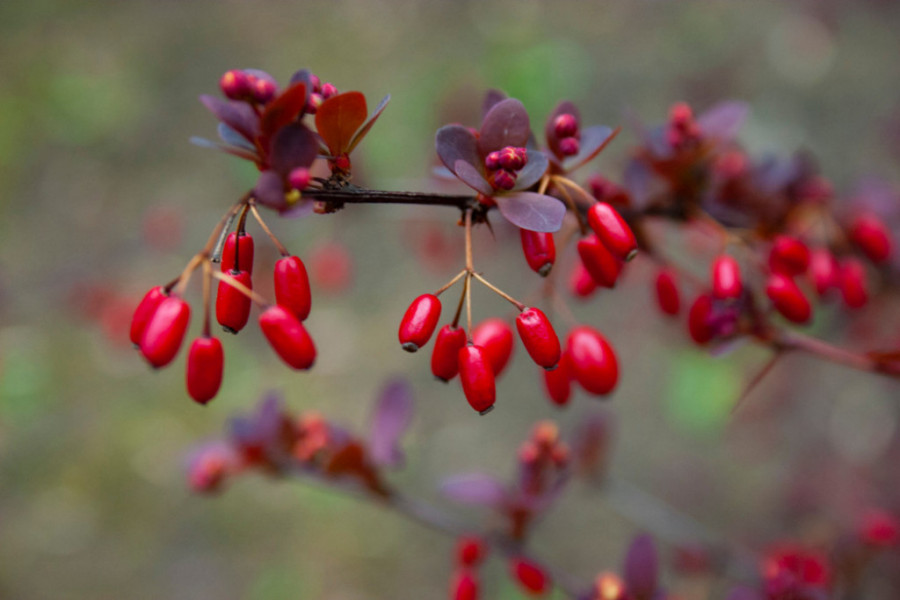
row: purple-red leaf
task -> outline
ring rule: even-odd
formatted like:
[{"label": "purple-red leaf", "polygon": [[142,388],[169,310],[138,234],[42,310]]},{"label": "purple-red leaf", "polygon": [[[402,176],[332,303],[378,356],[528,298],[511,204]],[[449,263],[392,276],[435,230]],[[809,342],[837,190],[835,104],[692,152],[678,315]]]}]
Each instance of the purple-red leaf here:
[{"label": "purple-red leaf", "polygon": [[454,170],[457,177],[472,188],[481,193],[487,195],[491,195],[493,190],[490,185],[473,165],[463,160],[457,160],[454,166]]},{"label": "purple-red leaf", "polygon": [[749,108],[746,103],[737,101],[724,101],[713,106],[697,118],[697,124],[704,135],[726,142],[733,140],[737,135],[749,112]]},{"label": "purple-red leaf", "polygon": [[309,91],[312,91],[314,86],[312,84],[312,74],[310,70],[305,68],[297,71],[292,75],[290,79],[289,84],[293,84],[301,82],[304,83]]},{"label": "purple-red leaf", "polygon": [[619,129],[613,130],[606,126],[592,126],[582,130],[578,154],[568,158],[563,161],[564,168],[568,171],[572,171],[593,159],[607,146],[618,133]]},{"label": "purple-red leaf", "polygon": [[281,209],[286,207],[286,203],[283,179],[278,173],[272,170],[268,170],[260,173],[259,177],[253,192],[255,199],[260,203],[275,209]]},{"label": "purple-red leaf", "polygon": [[549,166],[549,160],[545,154],[536,150],[528,150],[528,161],[524,167],[518,172],[516,181],[515,190],[521,190],[526,189],[537,183],[546,172]]},{"label": "purple-red leaf", "polygon": [[506,99],[507,95],[502,91],[494,89],[491,89],[486,92],[482,105],[482,121],[491,109],[499,102]]},{"label": "purple-red leaf", "polygon": [[566,207],[561,201],[550,196],[529,192],[518,192],[510,194],[493,196],[502,215],[513,224],[523,229],[540,232],[554,232],[560,229],[566,213]]},{"label": "purple-red leaf", "polygon": [[222,122],[220,122],[217,127],[218,134],[221,140],[227,144],[247,150],[253,153],[256,153],[256,148],[239,133],[228,125]]},{"label": "purple-red leaf", "polygon": [[339,94],[324,101],[317,109],[315,121],[318,132],[324,141],[332,156],[337,156],[348,151],[354,135],[367,119],[367,109],[365,97],[362,93],[354,91]]},{"label": "purple-red leaf", "polygon": [[253,144],[259,132],[259,119],[248,104],[241,102],[220,99],[209,95],[202,95],[199,100],[220,121],[226,124]]},{"label": "purple-red leaf", "polygon": [[441,127],[437,132],[435,138],[435,145],[436,151],[441,160],[448,169],[455,174],[455,166],[457,161],[463,161],[472,165],[481,164],[481,159],[478,153],[476,136],[467,128],[458,124],[452,124]]},{"label": "purple-red leaf", "polygon": [[496,507],[503,505],[507,498],[507,493],[503,484],[495,478],[489,475],[481,473],[471,473],[448,478],[443,481],[440,488],[441,493],[450,499],[460,503]]},{"label": "purple-red leaf", "polygon": [[634,538],[627,552],[623,568],[623,576],[628,590],[639,600],[651,600],[658,586],[658,558],[656,548],[652,538],[648,535],[642,534]]},{"label": "purple-red leaf", "polygon": [[314,133],[301,123],[293,123],[282,128],[276,133],[272,140],[269,160],[270,168],[285,177],[294,169],[298,167],[309,167],[318,155],[318,139]]},{"label": "purple-red leaf", "polygon": [[222,144],[203,138],[194,136],[189,139],[189,142],[199,147],[212,149],[231,154],[240,158],[256,162],[259,158],[256,153],[232,146]]},{"label": "purple-red leaf", "polygon": [[349,153],[356,147],[365,136],[374,124],[392,97],[388,93],[380,102],[369,116],[361,127],[356,133],[350,143],[348,150]]},{"label": "purple-red leaf", "polygon": [[651,199],[653,175],[649,168],[641,161],[633,158],[626,167],[624,174],[624,184],[631,196],[634,203],[637,208],[645,208]]},{"label": "purple-red leaf", "polygon": [[261,118],[261,145],[263,149],[268,149],[268,143],[279,130],[302,116],[307,104],[308,92],[305,83],[295,83],[266,106]]},{"label": "purple-red leaf", "polygon": [[518,99],[508,98],[497,103],[489,110],[482,123],[478,145],[478,149],[482,156],[507,146],[522,147],[526,146],[529,137],[530,129],[529,117],[524,106]]},{"label": "purple-red leaf", "polygon": [[369,441],[369,448],[371,457],[376,464],[388,466],[397,466],[403,463],[403,453],[398,444],[399,439],[408,427],[412,419],[414,406],[411,388],[405,380],[397,378],[388,382],[382,391],[378,399],[372,420]]}]

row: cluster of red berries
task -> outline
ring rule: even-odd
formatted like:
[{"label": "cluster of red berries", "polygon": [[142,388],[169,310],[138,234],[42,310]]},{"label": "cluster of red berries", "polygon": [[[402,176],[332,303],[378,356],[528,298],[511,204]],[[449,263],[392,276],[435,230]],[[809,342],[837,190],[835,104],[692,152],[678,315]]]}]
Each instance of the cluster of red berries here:
[{"label": "cluster of red berries", "polygon": [[199,253],[180,277],[167,286],[156,286],[145,295],[133,315],[130,332],[131,341],[154,368],[163,368],[173,361],[183,342],[189,324],[191,312],[190,305],[181,297],[192,271],[202,265],[206,314],[202,335],[191,343],[186,364],[186,384],[189,395],[198,403],[205,404],[217,394],[221,386],[224,368],[224,354],[221,341],[210,333],[208,308],[208,286],[213,277],[220,279],[214,308],[216,319],[225,331],[236,334],[247,325],[253,299],[266,306],[259,318],[260,328],[272,347],[285,363],[296,369],[309,369],[317,356],[314,343],[302,323],[310,315],[311,295],[308,275],[303,262],[296,256],[285,255],[275,263],[274,276],[275,305],[268,306],[252,292],[252,275],[254,254],[254,239],[240,227],[225,238],[221,254],[221,273],[214,273],[208,255]]},{"label": "cluster of red berries", "polygon": [[517,174],[528,162],[527,148],[523,147],[506,146],[500,150],[491,152],[485,157],[485,166],[488,176],[488,180],[494,190],[511,190],[516,186]]},{"label": "cluster of red berries", "polygon": [[[235,69],[227,71],[220,79],[219,86],[224,96],[230,100],[245,102],[255,105],[264,105],[269,103],[277,96],[279,88],[276,82],[269,74],[262,71],[251,69],[242,70]],[[337,87],[330,83],[322,83],[316,75],[308,73],[310,88],[305,113],[314,114],[323,101],[339,94]]]},{"label": "cluster of red berries", "polygon": [[[486,546],[480,538],[473,536],[464,536],[458,540],[455,553],[456,570],[451,580],[450,591],[450,600],[477,600],[481,597],[480,592],[480,581],[478,575],[478,568],[486,558],[487,552]],[[512,557],[508,563],[510,577],[517,583],[524,593],[535,597],[542,596],[552,588],[552,581],[542,566],[524,557]]]}]

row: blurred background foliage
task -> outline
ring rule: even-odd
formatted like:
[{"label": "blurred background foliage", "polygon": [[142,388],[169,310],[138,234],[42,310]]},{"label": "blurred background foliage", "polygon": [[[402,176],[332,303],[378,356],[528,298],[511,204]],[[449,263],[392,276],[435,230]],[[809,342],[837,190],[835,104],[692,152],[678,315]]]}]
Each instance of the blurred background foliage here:
[{"label": "blurred background foliage", "polygon": [[[320,278],[309,325],[321,351],[312,373],[288,372],[252,327],[227,343],[224,390],[206,409],[193,405],[183,389],[183,363],[153,374],[127,344],[125,329],[135,302],[147,287],[170,280],[203,242],[219,216],[252,183],[252,168],[186,143],[190,135],[214,136],[214,120],[197,101],[228,68],[260,67],[283,79],[305,66],[342,90],[361,89],[372,104],[389,91],[394,98],[355,159],[365,183],[389,189],[427,189],[435,129],[453,119],[475,124],[483,90],[495,86],[525,101],[536,127],[560,98],[578,102],[586,122],[625,126],[625,132],[594,165],[616,181],[635,138],[626,113],[657,123],[675,101],[686,100],[701,110],[721,99],[746,99],[753,111],[740,139],[756,154],[811,149],[839,190],[850,193],[861,176],[876,175],[896,184],[900,139],[900,4],[895,2],[559,1],[218,1],[6,0],[0,3],[0,197],[5,214],[0,233],[0,598],[420,599],[444,596],[453,542],[371,506],[288,482],[243,478],[217,499],[194,497],[184,483],[185,456],[196,442],[217,436],[233,413],[246,410],[268,389],[281,390],[293,410],[316,410],[362,431],[378,386],[392,372],[409,375],[417,391],[418,414],[406,446],[410,464],[396,482],[437,502],[434,484],[448,474],[476,470],[511,476],[515,449],[537,418],[558,418],[565,433],[599,406],[582,395],[566,411],[555,411],[537,389],[538,374],[522,350],[499,386],[498,410],[484,419],[473,415],[457,386],[432,382],[426,352],[408,356],[396,346],[396,324],[410,299],[439,285],[461,265],[461,235],[453,210],[355,207],[333,216],[270,223],[293,251],[305,259],[335,240],[345,245],[353,262],[349,287],[338,295]],[[742,347],[725,358],[710,358],[688,344],[682,326],[657,317],[649,292],[650,266],[638,261],[620,286],[575,309],[578,317],[605,332],[618,349],[624,377],[606,409],[618,425],[611,470],[725,536],[756,547],[787,535],[816,539],[850,518],[861,502],[898,503],[897,384],[799,356],[787,358],[734,416],[729,412],[745,380],[767,357],[758,348]],[[647,525],[617,513],[599,490],[578,484],[535,534],[537,552],[585,577],[619,565],[627,538]],[[510,231],[500,228],[495,240],[484,230],[476,236],[476,264],[496,283],[522,297],[535,286]],[[488,566],[486,598],[518,598],[499,562]],[[897,343],[898,329],[862,317],[851,334]],[[507,305],[478,289],[475,318],[506,313]],[[449,258],[424,260],[423,237],[444,241]],[[825,336],[845,324],[827,311],[815,325]],[[277,256],[258,234],[259,272]],[[194,287],[195,326],[199,328],[199,291]]]}]

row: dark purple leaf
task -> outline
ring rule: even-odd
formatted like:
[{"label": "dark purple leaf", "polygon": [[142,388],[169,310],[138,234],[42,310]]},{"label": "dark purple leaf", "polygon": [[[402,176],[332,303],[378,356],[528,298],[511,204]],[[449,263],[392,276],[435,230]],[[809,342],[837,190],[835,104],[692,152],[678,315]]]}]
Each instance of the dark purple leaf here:
[{"label": "dark purple leaf", "polygon": [[558,139],[555,132],[555,121],[557,117],[563,114],[571,114],[576,118],[576,122],[580,125],[581,121],[580,112],[576,106],[570,101],[561,101],[549,115],[545,125],[545,136],[548,146],[552,153],[558,157],[560,156],[558,145]]},{"label": "dark purple leaf", "polygon": [[643,534],[634,538],[627,552],[623,568],[623,576],[628,590],[639,600],[648,600],[652,598],[658,586],[658,557],[654,541],[649,535]]},{"label": "dark purple leaf", "polygon": [[503,505],[507,498],[507,493],[503,484],[495,478],[489,475],[481,473],[472,473],[448,478],[443,481],[440,488],[441,493],[450,499],[460,503],[496,507]]},{"label": "dark purple leaf", "polygon": [[518,173],[515,188],[517,190],[526,189],[537,183],[546,172],[549,166],[549,160],[545,154],[536,150],[528,150],[528,162]]},{"label": "dark purple leaf", "polygon": [[349,146],[348,152],[352,151],[366,135],[389,102],[391,98],[390,94],[387,94],[380,102],[355,134]]},{"label": "dark purple leaf", "polygon": [[725,600],[762,600],[762,595],[757,591],[747,587],[739,586],[738,587],[732,588]]},{"label": "dark purple leaf", "polygon": [[270,392],[263,399],[254,413],[250,415],[233,419],[230,424],[230,438],[234,445],[242,449],[246,453],[251,453],[263,457],[273,458],[289,450],[294,439],[295,434],[290,421],[284,413],[281,406],[281,398],[278,394]]},{"label": "dark purple leaf", "polygon": [[463,160],[457,160],[454,166],[454,170],[457,177],[472,188],[481,193],[489,196],[493,193],[493,189],[476,168],[469,163]]},{"label": "dark purple leaf", "polygon": [[303,82],[306,86],[308,90],[312,91],[313,87],[312,82],[312,74],[310,70],[305,68],[295,72],[290,79],[289,83],[294,84],[299,82]]},{"label": "dark purple leaf", "polygon": [[199,147],[217,150],[223,152],[248,160],[255,162],[259,161],[259,158],[255,152],[250,152],[244,149],[222,144],[203,138],[194,136],[190,138],[190,143]]},{"label": "dark purple leaf", "polygon": [[282,177],[276,172],[271,170],[261,172],[253,192],[255,199],[260,203],[279,210],[287,207],[287,203],[285,197],[284,183]]},{"label": "dark purple leaf", "polygon": [[511,97],[495,104],[487,114],[483,120],[478,141],[478,149],[482,156],[507,146],[524,147],[528,141],[530,130],[529,118],[525,106],[518,100]]},{"label": "dark purple leaf", "polygon": [[309,167],[318,155],[319,142],[317,136],[301,123],[295,123],[281,128],[275,135],[271,144],[271,153],[269,160],[271,168],[285,177],[294,169],[300,167]]},{"label": "dark purple leaf", "polygon": [[240,134],[248,141],[253,143],[259,133],[259,118],[248,104],[241,102],[220,99],[207,95],[201,95],[200,100],[208,110],[213,113],[219,121],[223,122]]},{"label": "dark purple leaf", "polygon": [[217,128],[219,137],[227,144],[248,150],[255,154],[257,149],[239,133],[228,125],[220,121]]},{"label": "dark purple leaf", "polygon": [[523,229],[540,232],[554,232],[560,229],[566,213],[566,207],[561,201],[550,196],[529,192],[517,192],[507,195],[500,195],[493,197],[502,215],[513,224]]},{"label": "dark purple leaf", "polygon": [[581,135],[579,151],[576,155],[568,158],[563,161],[563,166],[567,171],[571,171],[581,166],[591,160],[600,153],[616,134],[612,129],[606,126],[592,126],[582,130]]},{"label": "dark purple leaf", "polygon": [[486,92],[482,105],[482,111],[481,115],[483,120],[491,109],[499,102],[506,99],[507,95],[502,91],[494,89],[491,89]]},{"label": "dark purple leaf", "polygon": [[376,464],[388,466],[400,466],[403,461],[403,453],[398,444],[399,439],[408,427],[412,419],[414,407],[411,387],[406,380],[398,378],[388,382],[379,396],[372,419],[369,440],[369,448],[371,456]]},{"label": "dark purple leaf", "polygon": [[726,142],[732,141],[737,135],[749,112],[749,108],[746,103],[737,101],[727,101],[716,104],[697,118],[697,123],[702,133],[710,137]]},{"label": "dark purple leaf", "polygon": [[480,164],[482,162],[477,150],[477,142],[475,137],[469,129],[459,124],[451,124],[440,128],[436,134],[435,143],[436,151],[441,160],[448,169],[455,174],[455,165],[457,161],[461,160],[473,165]]},{"label": "dark purple leaf", "polygon": [[260,131],[260,146],[265,150],[269,149],[269,144],[280,129],[301,118],[305,111],[309,93],[304,83],[298,83],[292,85],[266,105],[261,118]]},{"label": "dark purple leaf", "polygon": [[649,168],[641,161],[633,158],[626,167],[624,174],[624,184],[626,188],[631,196],[635,206],[640,209],[645,208],[651,199],[653,175]]},{"label": "dark purple leaf", "polygon": [[442,180],[456,180],[455,174],[446,167],[442,165],[437,165],[432,168],[432,175]]}]

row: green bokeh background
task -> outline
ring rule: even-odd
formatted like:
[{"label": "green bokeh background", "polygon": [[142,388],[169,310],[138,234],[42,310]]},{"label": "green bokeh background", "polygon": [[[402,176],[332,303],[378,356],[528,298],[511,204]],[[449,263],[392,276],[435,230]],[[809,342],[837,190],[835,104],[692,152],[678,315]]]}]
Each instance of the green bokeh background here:
[{"label": "green bokeh background", "polygon": [[[648,292],[649,265],[636,261],[620,286],[574,308],[579,318],[602,329],[618,349],[624,373],[617,393],[606,403],[580,395],[565,412],[552,409],[537,388],[538,375],[521,348],[500,385],[496,412],[477,419],[455,385],[441,386],[428,375],[428,354],[406,355],[395,344],[396,323],[411,298],[446,281],[462,258],[439,270],[421,261],[414,231],[432,223],[456,241],[455,214],[440,210],[354,207],[337,215],[300,221],[270,220],[277,233],[302,257],[326,240],[342,240],[354,258],[354,286],[343,296],[317,292],[310,327],[321,353],[312,373],[288,372],[253,328],[226,342],[226,385],[205,410],[192,404],[183,390],[183,360],[157,374],[85,313],[109,307],[89,291],[131,299],[177,274],[227,207],[252,183],[253,169],[186,143],[189,135],[214,136],[214,122],[195,98],[215,91],[219,74],[233,67],[260,67],[283,79],[305,65],[342,90],[361,89],[372,103],[390,91],[394,98],[355,159],[370,185],[391,189],[425,189],[435,128],[455,118],[474,121],[483,91],[495,86],[524,101],[537,125],[560,98],[578,102],[586,122],[626,126],[626,131],[594,166],[615,179],[636,139],[627,128],[626,110],[657,123],[675,101],[688,100],[701,109],[723,99],[746,99],[753,111],[741,138],[755,154],[812,148],[840,190],[850,190],[860,175],[875,174],[897,183],[896,133],[889,135],[900,107],[900,6],[893,2],[560,1],[451,2],[349,1],[322,2],[6,0],[0,4],[0,305],[0,598],[420,599],[445,597],[453,542],[378,508],[292,482],[245,476],[217,498],[195,497],[185,488],[184,459],[193,444],[219,435],[231,414],[250,408],[266,389],[281,390],[292,410],[315,410],[364,432],[372,401],[386,375],[404,373],[416,387],[417,417],[406,443],[409,467],[393,477],[397,484],[482,524],[489,516],[444,504],[434,490],[442,476],[476,470],[512,477],[515,449],[537,419],[555,418],[566,432],[602,408],[618,423],[612,472],[732,540],[753,546],[846,518],[859,473],[884,473],[897,453],[897,385],[799,356],[785,359],[736,416],[730,412],[744,382],[768,357],[749,345],[714,359],[688,345],[681,325],[656,315]],[[650,525],[623,513],[596,488],[576,483],[536,532],[535,550],[584,578],[619,565],[628,537]],[[476,237],[476,260],[487,277],[519,297],[536,287],[509,232],[500,228],[496,241],[481,230]],[[833,470],[826,492],[797,521],[782,509],[791,475],[813,458]],[[484,571],[486,598],[520,598],[495,560]],[[147,243],[146,226],[161,215],[173,215],[180,232],[163,247]],[[504,302],[477,289],[475,318],[506,313]],[[839,315],[825,311],[816,327],[826,337],[842,326]],[[671,580],[688,597],[704,597],[680,580]],[[258,235],[262,262],[275,255]],[[894,344],[886,326],[873,335]]]}]

